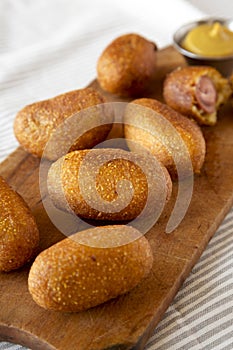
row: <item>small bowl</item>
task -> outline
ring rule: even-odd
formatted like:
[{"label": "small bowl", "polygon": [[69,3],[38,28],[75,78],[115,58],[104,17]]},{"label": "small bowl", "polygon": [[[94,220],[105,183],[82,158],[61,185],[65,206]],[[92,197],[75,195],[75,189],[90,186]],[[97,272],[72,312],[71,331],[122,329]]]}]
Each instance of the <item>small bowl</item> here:
[{"label": "small bowl", "polygon": [[198,21],[192,22],[184,25],[178,29],[175,33],[173,37],[173,44],[176,49],[183,55],[189,65],[206,65],[214,67],[225,76],[230,76],[233,72],[233,55],[217,57],[203,56],[196,54],[185,49],[181,45],[184,38],[189,31],[198,26],[203,24],[210,23],[218,22],[233,31],[233,19],[228,20],[220,18],[208,18],[210,19],[205,19]]}]

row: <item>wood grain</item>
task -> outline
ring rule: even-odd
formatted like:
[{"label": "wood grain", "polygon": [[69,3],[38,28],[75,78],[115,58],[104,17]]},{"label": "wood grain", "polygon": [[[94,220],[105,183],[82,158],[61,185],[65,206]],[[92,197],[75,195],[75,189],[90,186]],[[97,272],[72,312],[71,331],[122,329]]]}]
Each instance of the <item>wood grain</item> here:
[{"label": "wood grain", "polygon": [[[161,318],[183,282],[195,264],[219,225],[232,205],[233,201],[233,112],[231,106],[226,106],[220,113],[218,124],[214,127],[203,129],[207,144],[207,156],[201,176],[195,178],[193,195],[190,207],[184,219],[178,228],[170,235],[163,233],[175,198],[176,184],[174,188],[173,200],[160,219],[147,235],[154,251],[154,264],[151,274],[140,285],[130,292],[118,298],[85,312],[74,314],[52,312],[44,310],[35,304],[29,294],[27,287],[27,278],[30,265],[11,273],[0,274],[0,339],[15,342],[37,350],[67,350],[71,349],[82,350],[142,350],[153,330]],[[15,189],[22,195],[31,208],[36,218],[40,231],[41,236],[40,249],[42,250],[63,238],[62,234],[53,226],[43,208],[38,184],[39,160],[31,156],[19,148],[0,165],[0,173],[7,181]],[[174,49],[168,48],[159,52],[159,67],[157,80],[148,95],[161,99],[161,81],[167,72],[184,63],[181,57]],[[105,94],[109,101],[119,101],[118,97]],[[95,80],[91,85],[100,90],[98,84]]]}]

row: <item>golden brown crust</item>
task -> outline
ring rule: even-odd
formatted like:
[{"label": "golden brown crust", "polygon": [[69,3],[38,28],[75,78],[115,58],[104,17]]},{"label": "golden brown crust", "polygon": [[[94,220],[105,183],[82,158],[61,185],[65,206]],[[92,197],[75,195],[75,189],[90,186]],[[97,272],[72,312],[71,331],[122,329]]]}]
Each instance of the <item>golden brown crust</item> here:
[{"label": "golden brown crust", "polygon": [[233,94],[233,74],[232,74],[229,79],[230,87],[231,85],[232,92]]},{"label": "golden brown crust", "polygon": [[[140,166],[145,165],[147,161],[146,157],[118,149],[94,149],[92,150],[74,151],[61,158],[52,165],[49,171],[48,178],[48,187],[50,196],[53,202],[58,208],[69,211],[73,210],[78,216],[89,219],[119,221],[131,220],[138,217],[147,203],[149,208],[148,197],[148,178],[145,174]],[[165,186],[166,196],[168,200],[171,193],[171,180],[165,168],[161,165],[163,171]],[[128,190],[124,190],[124,182],[126,180],[130,183],[134,191],[131,200],[127,200],[126,195]],[[101,203],[105,201],[106,205],[101,209],[97,209],[96,202],[93,192],[95,189],[100,197]],[[80,178],[82,182],[84,177],[88,184],[85,185],[85,196],[90,200],[89,205],[80,190]],[[154,178],[158,173],[154,168],[152,164],[148,164],[147,167],[148,174]],[[153,198],[159,200],[162,196],[163,187],[152,190],[157,192],[153,194]],[[86,164],[84,176],[78,175],[85,157],[88,157]],[[95,166],[96,161],[102,161],[110,156],[109,162],[105,160],[96,173]],[[96,174],[95,181],[91,187],[92,183],[91,177]],[[111,206],[115,200],[114,209],[110,210]],[[121,193],[117,193],[117,188]]]},{"label": "golden brown crust", "polygon": [[[91,88],[87,88],[68,92],[47,100],[34,103],[23,108],[16,116],[14,126],[14,130],[16,137],[21,145],[29,152],[39,157],[42,157],[46,144],[56,128],[73,115],[89,107],[104,103],[106,102],[103,96],[95,90]],[[111,116],[109,116],[110,124],[102,125],[99,127],[94,128],[79,137],[73,145],[72,149],[80,149],[91,148],[106,138],[111,128]],[[63,135],[63,141],[66,144],[72,130],[68,130],[67,135]],[[52,154],[47,153],[45,158],[54,159],[58,158],[58,156]],[[98,111],[96,111],[96,121],[99,118]],[[78,125],[79,121],[77,116],[76,122]],[[62,140],[57,140],[61,142]]]},{"label": "golden brown crust", "polygon": [[[108,248],[94,247],[78,243],[79,232],[71,237],[64,240],[44,251],[38,256],[31,268],[29,275],[29,290],[35,302],[44,308],[58,311],[77,312],[93,307],[117,296],[127,292],[136,286],[149,272],[152,266],[153,258],[150,246],[146,238],[143,236],[125,245]],[[119,240],[119,236],[126,238],[136,234],[139,237],[138,231],[128,226],[122,226],[108,226],[91,229],[81,232],[86,235],[86,240],[93,235],[104,241],[104,236],[105,232],[110,233],[112,242]]]},{"label": "golden brown crust", "polygon": [[33,216],[23,199],[14,191],[9,187],[2,177],[0,177],[0,271],[7,272],[19,268],[29,261],[34,254],[39,242],[39,232]]},{"label": "golden brown crust", "polygon": [[229,78],[229,82],[231,87],[231,104],[233,107],[233,73]]},{"label": "golden brown crust", "polygon": [[[195,119],[199,124],[210,125],[214,125],[217,120],[217,111],[220,105],[225,103],[228,99],[230,95],[230,87],[228,82],[215,68],[206,66],[191,66],[176,69],[167,76],[164,83],[163,95],[165,100],[168,105],[182,114]],[[209,113],[203,110],[198,103],[196,95],[196,87],[201,77],[208,77],[212,82],[217,94],[217,98],[215,104],[214,111]]]},{"label": "golden brown crust", "polygon": [[[125,117],[125,125],[124,129],[126,138],[135,142],[135,144],[129,143],[129,147],[134,150],[140,151],[140,146],[142,146],[149,150],[154,155],[155,155],[168,170],[172,178],[176,178],[177,173],[174,161],[175,157],[174,153],[169,152],[167,145],[171,142],[172,149],[176,149],[175,153],[180,156],[180,168],[183,175],[187,174],[188,166],[185,155],[182,160],[182,153],[179,154],[180,144],[173,144],[177,133],[180,135],[188,149],[193,168],[194,173],[199,173],[204,162],[205,156],[205,141],[200,129],[194,121],[189,119],[178,113],[168,106],[154,99],[149,99],[145,98],[132,101],[128,106],[131,107],[133,103],[140,106],[140,107],[133,106],[133,109],[127,107]],[[175,129],[171,130],[166,127],[166,125],[163,126],[164,130],[160,140],[155,136],[158,129],[163,123],[163,118],[169,122]],[[163,117],[160,119],[156,119],[154,111],[156,114]]]},{"label": "golden brown crust", "polygon": [[133,96],[142,94],[149,84],[155,73],[156,67],[156,54],[157,48],[155,44],[136,34],[129,34],[118,37],[104,50],[98,61],[97,68],[97,76],[101,87],[106,91],[124,96]]}]

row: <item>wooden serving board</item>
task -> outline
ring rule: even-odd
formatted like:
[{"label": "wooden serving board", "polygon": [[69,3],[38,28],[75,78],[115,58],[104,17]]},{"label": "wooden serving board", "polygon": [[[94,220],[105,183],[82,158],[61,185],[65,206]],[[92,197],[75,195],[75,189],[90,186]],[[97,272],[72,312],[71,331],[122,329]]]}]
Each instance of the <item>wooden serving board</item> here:
[{"label": "wooden serving board", "polygon": [[[176,294],[179,288],[197,261],[222,220],[233,204],[233,109],[227,105],[220,113],[218,124],[214,127],[202,128],[207,142],[207,154],[205,164],[201,176],[196,177],[194,183],[194,190],[191,204],[184,219],[178,228],[170,235],[164,233],[172,202],[160,219],[147,235],[154,253],[154,263],[152,271],[148,277],[131,292],[88,311],[74,314],[53,312],[44,310],[34,303],[27,289],[27,277],[30,266],[11,273],[0,274],[0,339],[20,343],[33,349],[50,350],[126,350],[130,349],[142,350],[152,332]],[[38,185],[38,174],[39,160],[31,156],[20,148],[15,151],[0,165],[0,173],[24,198],[31,208],[36,218],[40,231],[41,237],[40,250],[44,249],[64,237],[53,226],[43,208]],[[172,47],[159,51],[157,82],[151,91],[150,95],[161,99],[161,80],[167,72],[179,65],[184,65],[182,58]],[[119,100],[119,98],[105,94],[109,100]],[[96,81],[91,84],[100,90]]]}]

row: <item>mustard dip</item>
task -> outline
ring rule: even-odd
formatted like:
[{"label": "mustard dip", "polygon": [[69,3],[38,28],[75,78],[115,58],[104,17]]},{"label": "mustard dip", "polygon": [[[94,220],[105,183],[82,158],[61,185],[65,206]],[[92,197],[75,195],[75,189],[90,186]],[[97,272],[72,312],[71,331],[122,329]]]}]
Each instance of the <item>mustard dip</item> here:
[{"label": "mustard dip", "polygon": [[214,22],[216,23],[203,24],[196,27],[189,32],[184,39],[182,43],[182,47],[187,50],[194,53],[204,56],[214,56],[218,57],[221,56],[225,56],[233,54],[233,32],[226,27],[221,25],[219,22]]}]

